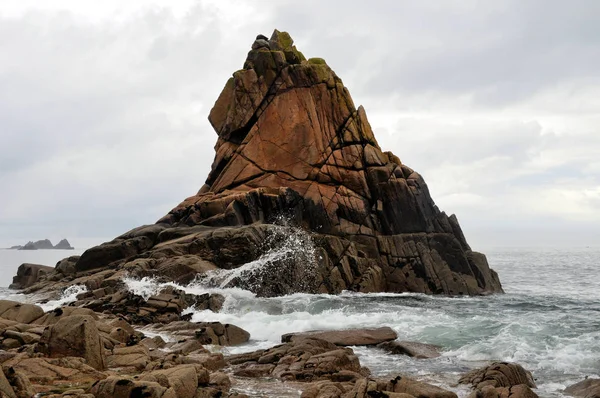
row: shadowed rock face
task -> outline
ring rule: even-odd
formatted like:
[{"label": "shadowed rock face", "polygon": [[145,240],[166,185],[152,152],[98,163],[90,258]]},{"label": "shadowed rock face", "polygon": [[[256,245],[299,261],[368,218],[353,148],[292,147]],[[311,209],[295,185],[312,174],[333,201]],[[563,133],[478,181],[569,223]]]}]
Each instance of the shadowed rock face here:
[{"label": "shadowed rock face", "polygon": [[[277,217],[285,215],[292,224],[310,231],[315,247],[315,283],[302,291],[338,293],[342,290],[439,293],[448,294],[482,294],[502,291],[497,275],[488,265],[485,255],[471,251],[455,216],[448,216],[437,208],[422,177],[390,152],[383,152],[378,144],[362,107],[356,108],[341,80],[321,58],[304,59],[287,33],[275,31],[269,41],[259,36],[252,46],[243,67],[229,79],[208,117],[218,136],[215,159],[205,184],[196,195],[186,199],[153,226],[140,227],[110,242],[86,251],[76,264],[77,272],[106,267],[128,270],[135,275],[176,275],[180,262],[182,275],[218,268],[234,268],[260,257],[262,244]],[[281,282],[281,289],[269,289],[265,295],[284,294],[293,290],[288,280],[279,280],[277,275],[269,281],[275,285]]]}]

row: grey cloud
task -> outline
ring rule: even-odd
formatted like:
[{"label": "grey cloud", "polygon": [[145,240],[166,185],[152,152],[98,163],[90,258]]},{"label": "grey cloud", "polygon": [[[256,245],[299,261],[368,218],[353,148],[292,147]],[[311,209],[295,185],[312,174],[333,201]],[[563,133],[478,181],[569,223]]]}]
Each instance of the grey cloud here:
[{"label": "grey cloud", "polygon": [[[21,18],[0,18],[0,136],[0,185],[7,194],[0,196],[0,241],[14,236],[27,240],[64,231],[82,236],[112,237],[134,226],[153,222],[200,187],[210,168],[216,135],[205,118],[231,72],[239,69],[255,35],[279,29],[288,30],[307,57],[322,56],[347,84],[357,104],[364,104],[381,145],[423,174],[441,208],[458,213],[467,231],[492,225],[506,230],[531,224],[592,228],[551,209],[558,200],[554,189],[562,187],[585,214],[598,210],[598,199],[592,194],[586,200],[585,189],[600,186],[598,161],[600,145],[593,105],[594,92],[579,96],[581,87],[597,87],[600,37],[596,25],[600,4],[590,1],[559,2],[555,1],[505,2],[452,1],[434,4],[408,1],[345,2],[343,8],[333,2],[256,1],[235,21],[201,1],[178,17],[167,7],[140,6],[139,10],[120,22],[101,18],[93,23],[70,12],[37,11],[25,13]],[[567,122],[581,119],[587,130],[576,135],[549,130],[537,111],[553,113]],[[532,98],[563,82],[567,87],[550,99],[550,105]],[[533,215],[528,197],[533,190],[545,197],[545,207]],[[570,85],[575,76],[583,82]]]},{"label": "grey cloud", "polygon": [[[447,95],[474,94],[473,104],[489,106],[504,105],[526,99],[538,91],[563,79],[589,77],[598,77],[600,73],[596,65],[600,64],[600,30],[597,21],[600,16],[600,4],[592,0],[581,0],[568,3],[538,0],[525,2],[513,1],[498,2],[454,1],[432,4],[427,2],[391,1],[373,3],[357,2],[346,2],[342,10],[336,3],[319,3],[319,12],[311,14],[310,18],[302,18],[306,1],[302,5],[285,3],[278,8],[278,17],[305,37],[309,47],[328,55],[327,59],[343,73],[362,74],[358,88],[360,94],[388,95],[392,92],[407,94],[434,91]],[[338,46],[335,37],[343,37],[346,45]],[[356,63],[349,57],[362,59]],[[360,66],[361,72],[351,70]]]}]

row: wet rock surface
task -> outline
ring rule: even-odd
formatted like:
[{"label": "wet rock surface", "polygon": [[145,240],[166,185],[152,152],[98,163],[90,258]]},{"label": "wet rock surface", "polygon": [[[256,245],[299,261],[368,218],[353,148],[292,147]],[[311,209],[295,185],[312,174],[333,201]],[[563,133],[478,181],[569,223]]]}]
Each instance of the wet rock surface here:
[{"label": "wet rock surface", "polygon": [[[268,348],[231,356],[211,351],[214,347],[244,344],[250,340],[249,333],[234,325],[217,322],[194,322],[179,320],[167,323],[137,324],[138,330],[124,318],[108,312],[100,313],[81,307],[62,307],[45,313],[37,306],[25,307],[27,313],[43,314],[35,317],[23,317],[20,311],[7,311],[16,307],[14,302],[0,300],[0,306],[13,320],[0,318],[0,361],[4,377],[0,377],[0,391],[7,397],[30,397],[39,394],[50,397],[69,396],[82,398],[103,397],[245,397],[232,388],[234,378],[239,386],[245,380],[293,383],[302,391],[302,397],[385,397],[408,398],[428,397],[455,398],[456,394],[433,384],[402,375],[390,377],[373,377],[368,369],[362,366],[353,349],[344,345],[357,343],[373,345],[384,339],[396,338],[396,333],[388,328],[298,333],[283,336],[287,342]],[[532,375],[516,363],[493,363],[463,376],[459,382],[473,387],[472,397],[536,397]],[[368,349],[381,349],[381,344],[391,344],[395,347],[406,345],[405,349],[420,353],[431,346],[390,340]],[[14,319],[26,319],[28,324]]]},{"label": "wet rock surface", "polygon": [[382,328],[360,329],[334,330],[328,331],[311,331],[299,333],[293,333],[282,335],[282,343],[297,341],[306,338],[315,338],[327,341],[336,345],[343,346],[366,346],[379,344],[396,339],[397,335],[395,331],[388,327],[380,327]]},{"label": "wet rock surface", "polygon": [[470,398],[487,397],[493,398],[498,397],[529,398],[534,398],[538,396],[531,389],[536,387],[532,374],[520,365],[515,363],[501,362],[495,362],[483,368],[474,370],[462,376],[459,381],[460,384],[469,384],[474,388],[474,392],[470,396]]},{"label": "wet rock surface", "polygon": [[415,358],[424,359],[436,358],[440,356],[441,347],[435,345],[419,343],[420,342],[404,341],[389,341],[383,342],[376,346],[393,354],[404,355]]}]

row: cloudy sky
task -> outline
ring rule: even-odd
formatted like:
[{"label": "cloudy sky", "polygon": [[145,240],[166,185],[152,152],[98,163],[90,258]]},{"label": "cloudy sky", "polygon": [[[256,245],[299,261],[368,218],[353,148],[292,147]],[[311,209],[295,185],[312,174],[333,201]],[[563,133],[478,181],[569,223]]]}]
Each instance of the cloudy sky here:
[{"label": "cloudy sky", "polygon": [[210,168],[216,136],[206,116],[230,74],[240,68],[256,34],[270,34],[274,28],[289,31],[304,55],[324,57],[349,88],[356,104],[364,105],[382,149],[391,150],[425,177],[436,203],[447,212],[457,214],[469,241],[476,248],[500,246],[600,246],[600,1],[440,1],[436,2],[388,1],[166,1],[0,0],[0,247],[33,239],[69,237],[79,247],[111,238],[137,225],[152,223],[201,186]]}]

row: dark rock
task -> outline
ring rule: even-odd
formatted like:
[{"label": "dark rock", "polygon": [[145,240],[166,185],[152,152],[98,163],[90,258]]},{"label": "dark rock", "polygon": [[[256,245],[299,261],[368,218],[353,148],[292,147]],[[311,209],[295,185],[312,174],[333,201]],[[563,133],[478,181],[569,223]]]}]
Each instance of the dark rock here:
[{"label": "dark rock", "polygon": [[70,256],[58,262],[55,267],[55,270],[61,274],[66,275],[70,275],[75,274],[76,270],[75,265],[79,259],[81,257],[79,256]]},{"label": "dark rock", "polygon": [[231,363],[240,363],[234,366],[234,374],[247,377],[260,377],[269,376],[289,381],[300,381],[307,382],[332,378],[344,371],[353,372],[358,375],[362,370],[358,360],[351,348],[341,348],[332,343],[318,339],[306,338],[276,346],[268,350],[260,350],[254,353],[242,354],[225,358]]},{"label": "dark rock", "polygon": [[25,263],[20,265],[17,271],[17,275],[13,279],[13,283],[8,287],[11,289],[24,289],[33,285],[40,280],[41,276],[49,273],[54,271],[54,268],[47,266],[36,264]]},{"label": "dark rock", "polygon": [[54,249],[63,250],[74,250],[74,247],[71,246],[67,239],[62,239],[60,242],[53,247]]},{"label": "dark rock", "polygon": [[148,330],[155,332],[166,332],[181,337],[198,340],[202,344],[211,345],[232,346],[242,344],[250,340],[250,334],[241,328],[231,324],[223,324],[219,322],[201,322],[195,323],[184,321],[176,321],[165,325],[157,324],[148,326]]},{"label": "dark rock", "polygon": [[404,341],[389,341],[377,345],[378,348],[381,348],[393,354],[408,355],[406,356],[422,359],[436,358],[440,356],[440,347],[436,345],[426,344],[416,342]]},{"label": "dark rock", "polygon": [[9,382],[4,373],[2,369],[0,367],[0,396],[4,397],[13,398],[17,398],[17,396],[13,389],[12,385]]},{"label": "dark rock", "polygon": [[458,384],[469,384],[474,388],[474,392],[468,398],[477,398],[481,397],[486,398],[537,398],[538,396],[531,389],[536,387],[533,377],[530,372],[526,370],[520,365],[515,363],[499,362],[495,362],[485,367],[471,371],[461,377]]},{"label": "dark rock", "polygon": [[382,328],[364,329],[352,329],[342,330],[320,331],[314,331],[294,333],[284,334],[282,337],[282,343],[297,341],[306,338],[314,338],[327,341],[336,345],[343,346],[360,346],[375,345],[396,339],[397,335],[395,331],[388,327],[380,327]]},{"label": "dark rock", "polygon": [[39,249],[35,246],[34,242],[30,241],[29,242],[25,244],[25,245],[18,249],[21,250],[35,250]]},{"label": "dark rock", "polygon": [[46,239],[42,240],[39,240],[35,242],[30,241],[26,244],[20,249],[18,250],[27,250],[48,249],[53,249],[54,247],[51,242],[50,240]]},{"label": "dark rock", "polygon": [[475,388],[480,388],[486,385],[491,385],[494,387],[509,387],[521,384],[524,384],[532,388],[536,387],[532,374],[520,365],[515,363],[501,362],[495,362],[482,368],[471,371],[461,377],[459,381],[460,384],[469,384]]},{"label": "dark rock", "polygon": [[[22,373],[17,371],[12,367],[8,367],[5,369],[0,369],[0,391],[9,397],[24,398],[34,397],[36,393],[28,377]],[[7,388],[5,383],[7,380],[10,385],[11,390]],[[10,393],[12,388],[14,395]],[[0,396],[3,396],[0,392]]]}]

